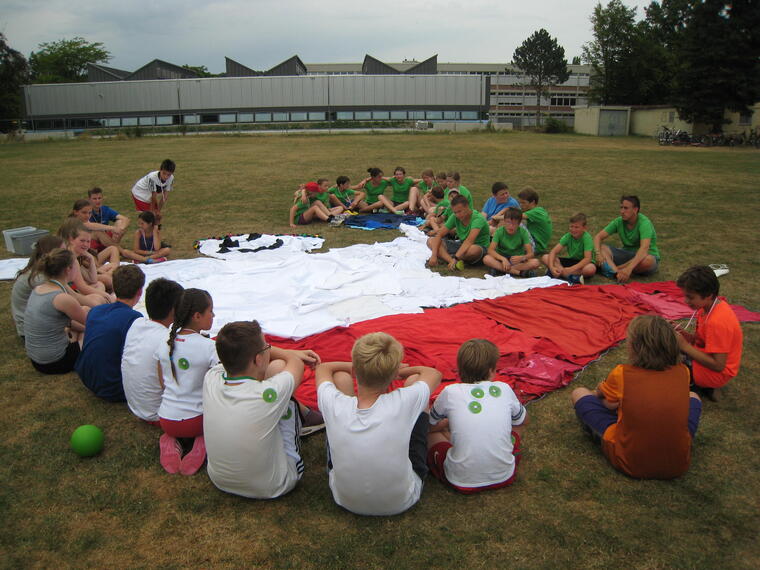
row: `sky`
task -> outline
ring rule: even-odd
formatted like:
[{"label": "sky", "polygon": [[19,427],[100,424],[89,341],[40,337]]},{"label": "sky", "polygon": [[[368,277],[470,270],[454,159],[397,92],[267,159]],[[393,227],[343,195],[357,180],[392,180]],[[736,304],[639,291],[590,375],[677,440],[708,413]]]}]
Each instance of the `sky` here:
[{"label": "sky", "polygon": [[[101,42],[113,56],[108,66],[133,71],[156,58],[180,65],[206,66],[212,73],[224,72],[225,55],[251,68],[263,71],[297,54],[305,63],[362,62],[366,53],[386,62],[399,62],[408,59],[424,60],[437,53],[439,62],[510,62],[515,49],[537,29],[544,28],[564,47],[567,60],[581,53],[581,46],[592,38],[590,17],[597,0],[378,0],[372,3],[360,0],[155,0],[2,0],[0,7],[0,32],[5,34],[8,44],[28,57],[42,43],[80,36],[91,42]],[[622,0],[627,7],[637,7],[637,19],[643,17],[643,7],[650,3]]]}]

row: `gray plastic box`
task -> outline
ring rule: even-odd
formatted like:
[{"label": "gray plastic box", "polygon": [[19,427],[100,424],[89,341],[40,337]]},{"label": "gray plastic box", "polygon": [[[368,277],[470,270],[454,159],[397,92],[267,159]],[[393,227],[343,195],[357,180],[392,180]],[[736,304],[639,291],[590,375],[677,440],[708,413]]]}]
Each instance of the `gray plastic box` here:
[{"label": "gray plastic box", "polygon": [[11,238],[12,244],[13,252],[19,255],[30,255],[36,242],[42,237],[50,234],[49,230],[36,229],[25,233],[19,233],[13,234]]}]

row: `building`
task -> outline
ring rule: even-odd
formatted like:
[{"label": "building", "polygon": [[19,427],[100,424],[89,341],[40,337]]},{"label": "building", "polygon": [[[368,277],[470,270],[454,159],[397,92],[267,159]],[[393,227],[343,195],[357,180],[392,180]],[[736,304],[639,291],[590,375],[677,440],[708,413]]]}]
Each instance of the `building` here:
[{"label": "building", "polygon": [[[436,54],[424,61],[406,60],[400,63],[386,63],[367,54],[361,63],[305,63],[296,55],[265,71],[257,71],[230,58],[225,61],[225,73],[222,77],[200,78],[194,71],[160,60],[154,60],[134,72],[90,64],[87,83],[25,86],[23,96],[28,130],[53,130],[222,124],[230,125],[319,121],[492,121],[523,126],[535,124],[536,96],[518,70],[508,64],[438,63]],[[590,66],[570,65],[570,80],[552,89],[549,97],[541,101],[542,112],[573,124],[573,105],[586,105]]]}]

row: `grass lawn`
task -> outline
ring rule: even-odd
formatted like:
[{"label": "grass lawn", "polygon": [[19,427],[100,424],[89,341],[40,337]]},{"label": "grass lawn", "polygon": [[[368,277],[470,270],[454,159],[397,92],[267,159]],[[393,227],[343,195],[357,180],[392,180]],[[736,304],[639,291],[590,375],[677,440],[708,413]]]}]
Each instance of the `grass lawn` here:
[{"label": "grass lawn", "polygon": [[[525,433],[525,451],[517,482],[512,488],[469,497],[457,495],[430,478],[418,506],[394,518],[361,518],[336,507],[327,485],[323,433],[304,440],[305,478],[292,494],[275,501],[251,501],[219,492],[202,472],[193,477],[168,476],[158,463],[158,430],[136,420],[126,407],[96,400],[74,374],[43,378],[28,362],[9,313],[4,312],[0,342],[0,502],[0,565],[7,568],[51,566],[178,567],[188,566],[337,567],[703,567],[756,568],[760,565],[760,449],[759,325],[746,325],[742,370],[717,403],[706,402],[689,473],[675,481],[635,481],[615,472],[579,429],[565,388],[529,405],[530,424]],[[380,166],[388,176],[400,164],[414,177],[423,169],[458,170],[480,206],[496,180],[506,181],[514,195],[525,185],[534,186],[554,221],[554,243],[566,230],[568,217],[579,210],[589,215],[592,234],[617,215],[620,194],[637,194],[656,227],[663,261],[655,280],[674,279],[691,264],[728,263],[732,269],[721,281],[721,292],[732,302],[760,311],[760,152],[748,149],[659,147],[652,139],[497,133],[493,134],[307,135],[233,137],[157,137],[127,140],[89,140],[0,145],[0,229],[29,225],[55,230],[76,200],[95,184],[105,190],[105,203],[132,217],[131,185],[168,156],[177,162],[177,182],[168,207],[163,234],[174,247],[174,257],[194,257],[193,240],[228,233],[290,233],[286,214],[298,182],[346,174],[358,182],[370,166]],[[81,459],[67,448],[72,429],[84,423],[95,423],[106,432],[106,448],[97,458]],[[319,225],[306,228],[327,238],[326,248],[395,238],[397,231],[366,232]],[[588,368],[572,385],[595,386],[626,354],[619,347]],[[1,301],[7,308],[12,282],[0,282]]]}]

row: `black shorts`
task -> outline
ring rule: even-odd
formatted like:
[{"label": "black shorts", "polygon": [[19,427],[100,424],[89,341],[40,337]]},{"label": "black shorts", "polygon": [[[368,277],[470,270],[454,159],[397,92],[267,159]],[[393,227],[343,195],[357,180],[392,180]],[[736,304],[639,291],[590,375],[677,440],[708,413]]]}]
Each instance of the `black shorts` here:
[{"label": "black shorts", "polygon": [[70,342],[62,358],[55,362],[44,364],[40,364],[30,359],[35,369],[44,374],[64,374],[73,371],[75,364],[80,352],[80,347],[78,342]]}]

